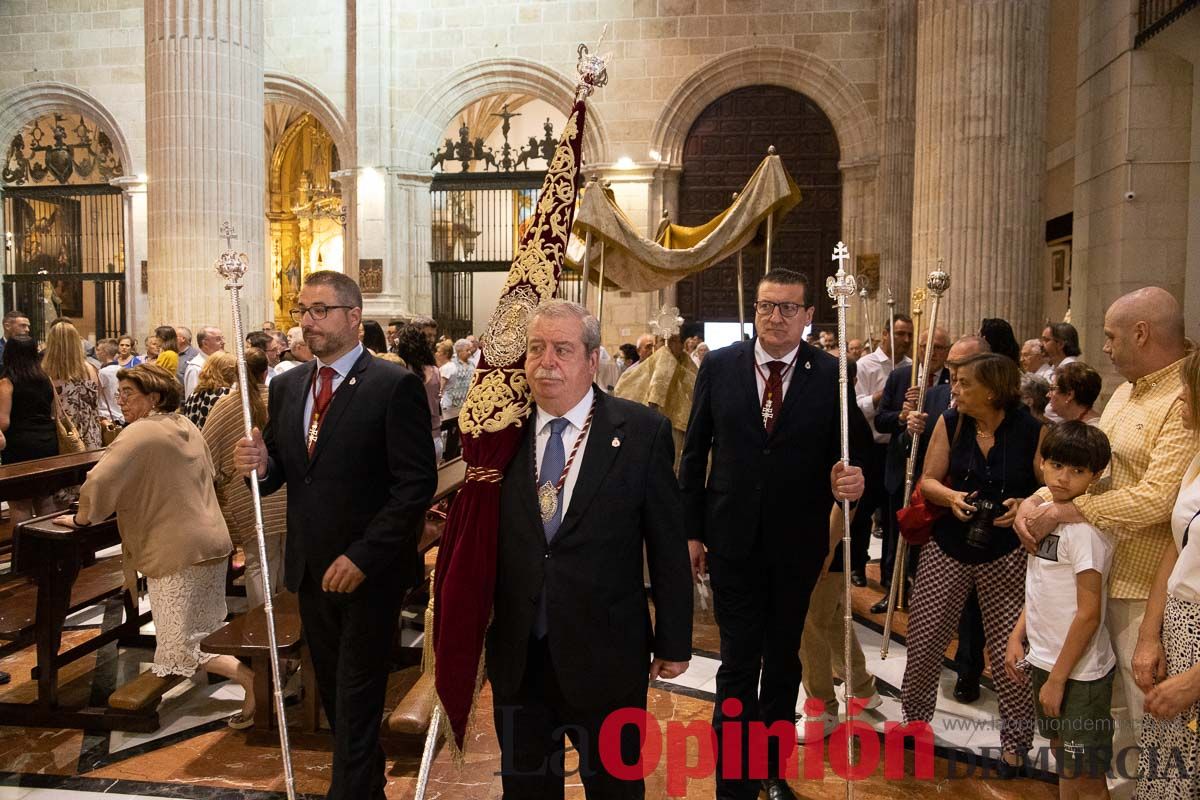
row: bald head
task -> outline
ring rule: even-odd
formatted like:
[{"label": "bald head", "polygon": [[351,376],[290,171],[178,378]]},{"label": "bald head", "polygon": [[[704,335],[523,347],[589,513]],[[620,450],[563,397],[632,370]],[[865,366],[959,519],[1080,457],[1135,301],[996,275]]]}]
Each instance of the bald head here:
[{"label": "bald head", "polygon": [[1183,313],[1175,296],[1161,288],[1152,286],[1143,288],[1119,297],[1107,310],[1104,322],[1105,343],[1103,349],[1119,373],[1129,381],[1134,381],[1168,366],[1183,357],[1186,351]]}]

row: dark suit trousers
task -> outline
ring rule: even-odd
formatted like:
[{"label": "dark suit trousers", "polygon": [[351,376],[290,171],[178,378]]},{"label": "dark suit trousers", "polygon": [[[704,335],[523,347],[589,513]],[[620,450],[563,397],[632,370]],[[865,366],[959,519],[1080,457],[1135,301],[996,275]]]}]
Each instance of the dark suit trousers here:
[{"label": "dark suit trousers", "polygon": [[[504,800],[560,800],[564,797],[565,737],[578,753],[578,769],[588,800],[642,800],[646,794],[644,780],[621,780],[605,771],[600,754],[600,730],[608,715],[621,708],[645,709],[648,677],[616,703],[593,709],[575,708],[563,695],[546,639],[530,639],[523,681],[514,695],[494,697],[494,721],[502,753],[501,770]],[[626,766],[638,762],[642,739],[637,727],[627,725],[621,729],[621,759]]]},{"label": "dark suit trousers", "polygon": [[356,592],[346,594],[322,592],[318,580],[306,574],[300,587],[299,600],[303,634],[309,646],[322,703],[334,735],[333,770],[328,800],[384,800],[385,761],[379,735],[390,666],[390,649],[397,630],[401,598],[405,588],[383,579],[365,581]]},{"label": "dark suit trousers", "polygon": [[888,498],[885,486],[884,473],[887,445],[875,443],[872,447],[870,460],[864,465],[865,491],[856,508],[854,519],[851,525],[851,565],[853,570],[864,570],[869,561],[869,550],[873,516],[878,509],[882,511],[882,524],[885,542],[890,528],[895,526],[887,520]]},{"label": "dark suit trousers", "polygon": [[[717,794],[718,800],[750,800],[757,797],[763,777],[780,777],[779,740],[771,738],[766,758],[766,775],[749,771],[755,764],[749,757],[747,721],[793,725],[802,675],[799,648],[810,597],[821,565],[819,559],[811,559],[812,564],[789,564],[756,548],[747,558],[727,559],[709,552],[707,560],[714,600],[714,610],[720,633],[721,664],[716,677],[717,694],[713,722],[718,737]],[[729,697],[741,701],[742,713],[728,719],[741,723],[742,769],[724,763],[724,701]],[[794,744],[784,757],[796,756]]]}]

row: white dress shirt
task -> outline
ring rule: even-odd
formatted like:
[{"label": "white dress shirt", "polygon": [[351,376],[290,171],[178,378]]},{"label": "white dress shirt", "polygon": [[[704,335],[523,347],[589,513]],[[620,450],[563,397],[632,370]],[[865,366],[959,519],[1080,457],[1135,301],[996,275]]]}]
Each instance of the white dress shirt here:
[{"label": "white dress shirt", "polygon": [[[350,351],[332,363],[326,365],[319,357],[315,359],[317,364],[315,375],[319,376],[321,367],[330,366],[336,371],[333,380],[333,391],[336,392],[349,371],[357,361],[363,352],[363,347],[360,342]],[[302,432],[306,442],[309,428],[314,401],[314,394],[312,384],[305,384],[306,398],[302,420]],[[322,388],[318,385],[316,389],[318,394]],[[272,373],[268,369],[268,378]]]},{"label": "white dress shirt", "polygon": [[194,392],[198,382],[199,373],[203,367],[207,360],[207,355],[201,352],[188,361],[185,369],[183,385],[184,393],[184,400]]},{"label": "white dress shirt", "polygon": [[[561,435],[564,448],[564,458],[569,461],[572,449],[582,430],[592,406],[594,390],[590,387],[581,401],[563,416],[568,422]],[[537,413],[535,451],[535,481],[540,474],[543,457],[551,434],[550,422],[557,418],[539,407]],[[583,458],[583,451],[586,447],[586,442],[582,442],[574,462],[570,464],[560,499],[563,517],[566,515]]]},{"label": "white dress shirt", "polygon": [[[878,410],[872,395],[883,390],[893,368],[890,356],[879,347],[875,351],[860,358],[856,365],[857,373],[855,385],[856,402],[871,427],[874,440],[877,444],[887,444],[890,440],[890,434],[880,433],[876,430],[873,422]],[[912,364],[911,360],[907,356],[895,362],[897,366]]]},{"label": "white dress shirt", "polygon": [[[782,375],[782,385],[780,399],[780,407],[788,389],[793,374],[796,367],[793,363],[797,357],[799,346],[790,351],[781,358],[776,358],[767,353],[763,348],[760,340],[756,339],[754,349],[757,368],[756,375],[757,396],[761,407],[762,398],[766,388],[765,376],[769,376],[770,370],[767,365],[772,361],[782,361],[785,365],[784,371]],[[787,365],[791,365],[790,370]]]},{"label": "white dress shirt", "polygon": [[117,372],[121,367],[114,362],[102,368],[98,372],[99,395],[97,406],[98,415],[104,418],[112,420],[120,423],[124,423],[123,413],[118,402],[119,383],[117,377]]}]

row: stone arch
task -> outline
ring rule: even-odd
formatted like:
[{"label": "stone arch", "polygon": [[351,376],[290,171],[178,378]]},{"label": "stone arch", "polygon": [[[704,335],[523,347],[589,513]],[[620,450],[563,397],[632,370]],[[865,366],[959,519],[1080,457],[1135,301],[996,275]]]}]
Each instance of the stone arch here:
[{"label": "stone arch", "polygon": [[285,103],[294,105],[312,114],[331,136],[341,156],[342,164],[355,164],[353,156],[356,149],[354,138],[350,135],[348,126],[343,115],[326,95],[309,83],[297,77],[283,73],[268,71],[264,73],[264,99],[266,103]]},{"label": "stone arch", "polygon": [[837,134],[843,165],[847,167],[877,161],[878,146],[875,120],[859,90],[836,66],[815,54],[797,49],[778,47],[748,47],[729,52],[710,61],[688,76],[665,103],[662,115],[656,122],[650,138],[650,147],[658,152],[665,163],[678,167],[682,162],[683,145],[693,122],[712,102],[734,90],[761,84],[775,85],[794,90],[812,99],[829,117]]},{"label": "stone arch", "polygon": [[[546,100],[567,113],[575,95],[575,81],[544,65],[530,60],[515,58],[498,58],[478,61],[457,70],[436,88],[427,91],[401,125],[396,138],[397,163],[414,172],[426,172],[430,169],[429,158],[441,143],[441,136],[449,121],[464,108],[483,98],[500,93],[528,94]],[[590,166],[608,161],[608,137],[605,124],[594,103],[588,103],[583,146],[584,157]]]},{"label": "stone arch", "polygon": [[57,82],[41,81],[27,84],[4,93],[0,93],[0,141],[5,147],[21,127],[33,119],[51,113],[81,113],[95,121],[107,132],[127,174],[132,174],[136,171],[126,137],[117,121],[101,103],[88,93],[76,87]]}]

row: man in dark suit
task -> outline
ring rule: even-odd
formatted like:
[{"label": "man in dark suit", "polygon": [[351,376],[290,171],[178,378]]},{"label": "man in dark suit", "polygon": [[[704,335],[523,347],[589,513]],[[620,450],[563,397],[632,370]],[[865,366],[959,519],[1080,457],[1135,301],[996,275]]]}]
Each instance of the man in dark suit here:
[{"label": "man in dark suit", "polygon": [[28,316],[18,310],[13,309],[4,313],[2,322],[3,334],[0,338],[0,366],[3,362],[3,350],[8,340],[16,336],[24,336],[29,335],[30,323]]},{"label": "man in dark suit", "polygon": [[[779,268],[768,273],[758,285],[755,322],[757,338],[713,351],[703,361],[697,380],[680,472],[692,564],[697,580],[709,570],[722,645],[714,720],[719,740],[717,798],[757,798],[761,781],[771,800],[791,800],[794,796],[781,775],[780,742],[767,754],[767,776],[755,773],[747,745],[748,722],[784,725],[792,734],[801,673],[798,651],[810,596],[829,550],[829,516],[836,499],[858,500],[864,487],[861,467],[840,463],[840,417],[837,358],[803,342],[803,331],[812,318],[813,299],[804,275]],[[870,449],[870,430],[851,396],[849,402],[852,444],[856,455]],[[741,725],[742,769],[725,763],[725,716]]]},{"label": "man in dark suit", "polygon": [[[909,413],[905,422],[909,437],[918,436],[918,453],[914,473],[918,478],[922,474],[924,457],[934,426],[926,424],[930,420],[936,421],[950,406],[952,381],[958,364],[974,354],[990,352],[990,345],[979,335],[966,335],[958,339],[950,349],[946,361],[951,380],[932,387],[926,393],[923,411]],[[964,606],[958,629],[958,642],[954,663],[958,676],[953,694],[958,701],[969,704],[980,697],[980,678],[985,664],[984,653],[985,638],[981,612],[976,594],[972,590]],[[877,613],[878,604],[870,610]],[[886,609],[886,597],[881,601]]]},{"label": "man in dark suit", "polygon": [[[883,544],[880,565],[880,584],[886,589],[890,588],[898,537],[898,528],[895,522],[896,514],[903,506],[906,469],[911,440],[906,431],[907,418],[916,401],[918,390],[913,384],[913,369],[923,365],[926,342],[923,336],[918,345],[918,362],[898,366],[887,378],[882,399],[873,423],[876,430],[889,435],[883,476],[887,499],[887,524],[883,526]],[[928,388],[949,382],[949,370],[944,367],[951,344],[949,333],[939,326],[934,332],[932,353],[930,357],[930,372],[934,377],[926,383]],[[871,613],[886,613],[888,597],[886,593],[871,609]],[[909,578],[915,575],[915,551],[910,549]],[[914,481],[921,474],[914,469]]]},{"label": "man in dark suit", "polygon": [[[487,637],[486,666],[494,691],[495,723],[502,754],[504,798],[563,798],[564,731],[579,753],[580,773],[589,800],[644,797],[644,782],[617,780],[601,757],[599,732],[605,718],[620,708],[645,709],[648,679],[676,677],[685,671],[691,656],[692,592],[678,491],[673,471],[674,449],[670,422],[652,410],[605,394],[594,386],[600,340],[599,322],[578,304],[556,301],[540,306],[529,323],[526,369],[536,409],[502,483],[494,617]],[[638,729],[628,725],[622,729],[620,752],[625,765],[636,763],[639,749]],[[651,577],[655,614],[652,627],[643,582],[643,546]]]},{"label": "man in dark suit", "polygon": [[238,443],[237,466],[248,475],[256,470],[264,496],[288,484],[288,531],[285,555],[285,581],[289,590],[298,592],[304,635],[309,646],[323,705],[335,736],[332,779],[327,798],[339,800],[384,799],[384,754],[377,740],[390,664],[388,652],[397,630],[400,603],[406,589],[417,582],[416,546],[437,481],[427,399],[421,379],[402,367],[375,359],[357,341],[362,301],[357,283],[338,272],[320,271],[307,276],[293,313],[315,358],[275,379],[269,388],[269,421],[265,433]]}]

